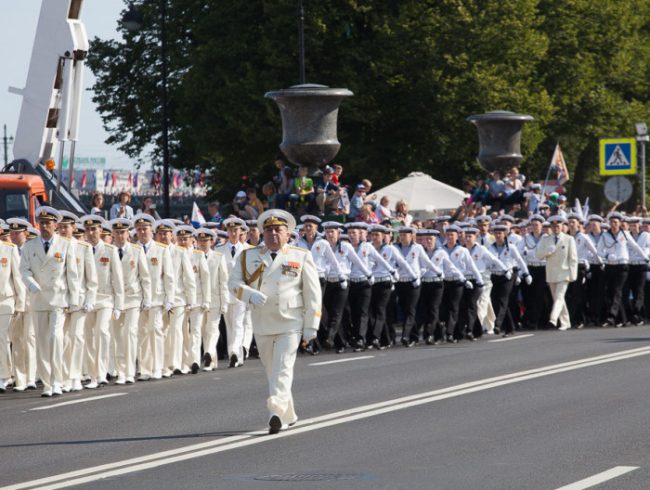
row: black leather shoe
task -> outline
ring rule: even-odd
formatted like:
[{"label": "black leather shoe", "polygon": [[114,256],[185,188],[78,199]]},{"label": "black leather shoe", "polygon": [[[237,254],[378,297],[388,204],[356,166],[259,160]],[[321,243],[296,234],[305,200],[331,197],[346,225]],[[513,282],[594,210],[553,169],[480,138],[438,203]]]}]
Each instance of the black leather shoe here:
[{"label": "black leather shoe", "polygon": [[279,433],[282,426],[282,423],[280,419],[277,415],[272,415],[269,421],[269,433],[270,435],[277,434]]},{"label": "black leather shoe", "polygon": [[336,353],[339,354],[341,354],[345,352],[345,347],[340,347],[336,349]]},{"label": "black leather shoe", "polygon": [[433,336],[428,336],[425,340],[426,345],[433,345],[435,344],[435,340]]},{"label": "black leather shoe", "polygon": [[549,321],[546,326],[546,329],[551,330],[555,330],[557,328],[556,325]]},{"label": "black leather shoe", "polygon": [[465,334],[465,338],[472,341],[476,340],[472,332],[468,332]]},{"label": "black leather shoe", "polygon": [[203,361],[204,367],[210,367],[212,363],[212,359],[210,354],[206,352],[204,355],[204,359]]},{"label": "black leather shoe", "polygon": [[230,358],[230,360],[229,367],[232,368],[236,367],[238,363],[238,358],[236,354],[232,354]]},{"label": "black leather shoe", "polygon": [[193,374],[197,374],[200,368],[198,364],[199,363],[193,363],[191,367],[191,373]]},{"label": "black leather shoe", "polygon": [[174,369],[173,372],[174,375],[180,375],[184,374],[181,370],[177,368],[178,369]]},{"label": "black leather shoe", "polygon": [[379,340],[378,339],[374,339],[372,342],[372,347],[378,350],[381,350],[381,346],[382,347]]}]

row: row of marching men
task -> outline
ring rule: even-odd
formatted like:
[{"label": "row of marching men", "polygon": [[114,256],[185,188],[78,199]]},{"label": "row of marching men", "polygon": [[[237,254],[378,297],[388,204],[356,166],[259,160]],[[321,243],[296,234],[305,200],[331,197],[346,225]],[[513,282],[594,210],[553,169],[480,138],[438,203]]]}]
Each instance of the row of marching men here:
[{"label": "row of marching men", "polygon": [[[3,276],[0,306],[0,391],[12,386],[18,392],[36,388],[36,380],[40,379],[45,397],[85,388],[94,389],[106,383],[112,372],[118,385],[204,370],[209,371],[216,368],[220,318],[225,316],[230,366],[240,366],[244,359],[246,313],[227,292],[228,271],[236,255],[217,246],[218,238],[214,231],[175,223],[170,220],[155,221],[150,215],[140,214],[131,219],[117,218],[107,223],[96,214],[78,217],[72,213],[44,206],[36,210],[39,232],[29,239],[29,222],[18,218],[9,218],[5,224],[10,240],[0,242],[0,269]],[[111,236],[102,238],[103,229],[108,224]],[[78,233],[79,226],[84,228],[83,236]],[[248,246],[238,242],[237,249]]]},{"label": "row of marching men", "polygon": [[511,335],[520,328],[534,329],[541,328],[564,330],[583,327],[587,323],[603,326],[622,326],[630,322],[642,324],[645,313],[647,264],[650,251],[650,220],[611,213],[606,220],[598,215],[583,216],[574,214],[546,217],[536,214],[521,224],[507,214],[494,221],[484,214],[467,223],[449,223],[449,217],[441,216],[435,229],[397,228],[359,223],[321,222],[317,216],[302,216],[301,236],[295,244],[311,251],[320,275],[324,312],[318,339],[307,347],[307,352],[316,353],[321,347],[342,352],[349,347],[357,351],[369,348],[383,349],[395,344],[397,331],[401,330],[401,343],[408,348],[423,339],[428,345],[477,338],[484,334]]}]

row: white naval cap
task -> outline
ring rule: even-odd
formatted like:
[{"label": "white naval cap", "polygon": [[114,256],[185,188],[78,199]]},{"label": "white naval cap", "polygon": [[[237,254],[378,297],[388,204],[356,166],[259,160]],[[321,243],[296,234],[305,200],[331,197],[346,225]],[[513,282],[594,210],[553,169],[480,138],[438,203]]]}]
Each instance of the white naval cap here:
[{"label": "white naval cap", "polygon": [[47,206],[40,206],[35,211],[35,216],[37,220],[50,221],[55,221],[58,223],[61,219],[61,215],[58,210],[54,209],[53,207]]},{"label": "white naval cap", "polygon": [[92,214],[81,216],[80,221],[84,226],[86,230],[90,227],[100,226],[106,221],[101,216]]}]

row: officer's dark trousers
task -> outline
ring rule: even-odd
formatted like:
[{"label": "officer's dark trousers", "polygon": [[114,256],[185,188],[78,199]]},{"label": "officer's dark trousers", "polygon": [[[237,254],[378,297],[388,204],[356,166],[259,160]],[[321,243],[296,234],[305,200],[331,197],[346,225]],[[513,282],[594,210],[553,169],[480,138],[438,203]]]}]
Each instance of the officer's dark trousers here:
[{"label": "officer's dark trousers", "polygon": [[647,268],[646,264],[634,264],[629,266],[629,272],[623,297],[627,300],[627,309],[630,319],[636,323],[638,321],[642,318],[645,298],[645,292],[646,274]]},{"label": "officer's dark trousers", "polygon": [[365,341],[368,326],[369,314],[369,308],[371,299],[372,289],[368,281],[361,282],[351,282],[348,300],[351,316],[351,336],[356,341]]},{"label": "officer's dark trousers", "polygon": [[[440,322],[440,307],[443,296],[443,281],[437,281],[435,282],[423,282],[421,286],[421,291],[418,306],[418,326],[423,324],[423,338],[426,339],[432,335],[436,340],[441,338],[441,333],[439,328]],[[413,332],[410,338],[417,337],[417,332],[414,336]]]},{"label": "officer's dark trousers", "polygon": [[475,280],[471,280],[474,289],[464,289],[460,312],[460,330],[460,335],[462,338],[462,328],[464,328],[466,333],[470,333],[479,338],[482,334],[482,326],[477,321],[477,302],[481,293],[481,289]]},{"label": "officer's dark trousers", "polygon": [[414,287],[411,282],[398,282],[396,285],[396,293],[398,303],[404,315],[402,335],[402,342],[405,343],[409,341],[412,328],[415,324],[415,319],[416,309],[422,286]]},{"label": "officer's dark trousers", "polygon": [[447,336],[452,336],[457,339],[462,337],[460,330],[459,317],[460,303],[462,299],[464,286],[462,281],[445,281],[443,296],[443,302],[446,306],[446,314],[445,318],[446,326],[446,332]]},{"label": "officer's dark trousers", "polygon": [[327,313],[326,328],[322,335],[321,340],[326,340],[332,345],[339,347],[344,347],[346,339],[340,335],[340,326],[343,313],[348,296],[348,289],[342,289],[340,283],[330,283],[327,284],[323,301],[323,306]]},{"label": "officer's dark trousers", "polygon": [[605,296],[604,294],[605,304],[606,318],[613,322],[626,322],[626,317],[623,299],[623,291],[629,270],[629,266],[624,264],[617,265],[605,265]]},{"label": "officer's dark trousers", "polygon": [[509,300],[515,280],[515,276],[508,280],[505,276],[496,275],[492,275],[491,279],[493,286],[491,293],[491,298],[494,311],[496,317],[495,322],[495,328],[498,328],[506,333],[512,333],[514,326],[508,307]]},{"label": "officer's dark trousers", "polygon": [[533,282],[528,286],[525,282],[521,284],[521,289],[524,302],[525,311],[524,318],[524,327],[531,329],[536,329],[543,325],[547,320],[550,312],[550,293],[546,281],[546,277],[545,266],[529,266],[529,272]]},{"label": "officer's dark trousers", "polygon": [[390,345],[391,339],[388,331],[387,318],[387,311],[392,291],[392,285],[390,281],[373,284],[371,291],[370,311],[369,324],[369,333],[366,340],[369,345],[375,339],[379,340],[382,345]]}]

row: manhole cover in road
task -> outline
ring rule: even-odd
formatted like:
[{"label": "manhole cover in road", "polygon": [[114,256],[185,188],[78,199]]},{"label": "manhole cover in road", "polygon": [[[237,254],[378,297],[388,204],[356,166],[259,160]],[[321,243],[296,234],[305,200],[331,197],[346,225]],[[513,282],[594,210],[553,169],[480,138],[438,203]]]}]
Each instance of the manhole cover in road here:
[{"label": "manhole cover in road", "polygon": [[292,474],[270,475],[255,476],[254,479],[261,481],[321,481],[344,480],[360,480],[367,479],[367,475],[332,473],[314,473],[310,474]]}]

